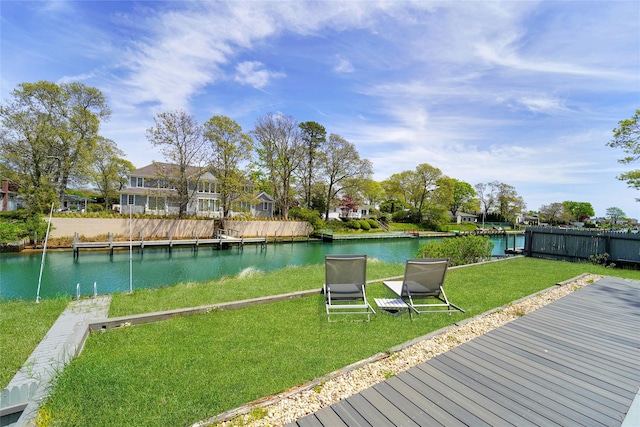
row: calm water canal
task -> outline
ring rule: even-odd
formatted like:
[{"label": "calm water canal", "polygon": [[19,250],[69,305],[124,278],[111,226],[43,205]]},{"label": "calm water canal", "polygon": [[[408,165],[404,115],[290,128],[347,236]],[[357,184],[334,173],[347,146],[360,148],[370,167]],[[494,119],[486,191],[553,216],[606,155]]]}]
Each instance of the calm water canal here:
[{"label": "calm water canal", "polygon": [[[218,250],[203,246],[195,253],[192,248],[174,248],[171,253],[166,249],[145,249],[144,254],[134,249],[132,264],[134,290],[172,285],[182,282],[199,282],[237,274],[248,268],[254,268],[263,271],[273,271],[284,267],[324,263],[324,254],[342,254],[363,253],[386,262],[403,262],[414,255],[427,238],[415,239],[392,239],[369,241],[365,240],[329,243],[314,242],[269,244],[264,250],[258,245],[245,245],[244,249]],[[80,257],[74,261],[72,251],[48,251],[45,258],[40,294],[42,298],[64,295],[75,296],[78,282],[82,295],[92,295],[95,281],[98,294],[129,291],[129,250],[117,251],[111,257],[108,251],[85,251],[80,252]],[[25,254],[0,254],[0,299],[35,299],[42,257],[41,253]],[[505,238],[501,236],[492,236],[495,257],[504,254]],[[516,246],[523,247],[524,235],[517,235]],[[513,247],[513,237],[510,237],[509,247]]]}]

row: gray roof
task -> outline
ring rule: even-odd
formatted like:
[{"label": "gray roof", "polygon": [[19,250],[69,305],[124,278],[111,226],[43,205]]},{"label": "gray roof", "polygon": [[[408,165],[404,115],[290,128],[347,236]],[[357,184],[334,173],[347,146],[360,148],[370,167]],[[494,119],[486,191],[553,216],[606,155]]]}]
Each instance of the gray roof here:
[{"label": "gray roof", "polygon": [[[151,164],[135,170],[129,174],[133,177],[154,178],[164,176],[173,176],[177,175],[178,169],[178,165],[169,163],[155,162]],[[205,168],[190,166],[187,169],[187,176],[193,176],[202,172]],[[213,180],[216,178],[208,171],[202,176],[207,180]]]}]

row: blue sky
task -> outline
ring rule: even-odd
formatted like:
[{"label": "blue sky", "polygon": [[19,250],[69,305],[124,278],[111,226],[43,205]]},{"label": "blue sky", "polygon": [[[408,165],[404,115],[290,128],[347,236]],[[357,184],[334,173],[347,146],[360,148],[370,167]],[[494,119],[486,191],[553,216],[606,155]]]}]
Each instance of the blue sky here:
[{"label": "blue sky", "polygon": [[640,1],[503,2],[353,1],[304,2],[300,1],[192,1],[0,1],[1,26],[1,98],[4,102],[18,83],[45,80],[59,82],[79,81],[103,90],[113,111],[111,120],[102,127],[103,136],[113,139],[137,168],[163,158],[144,137],[157,112],[183,108],[203,122],[214,115],[227,115],[250,132],[257,118],[269,112],[291,115],[299,121],[316,121],[355,144],[361,156],[372,161],[377,181],[426,162],[442,170],[443,174],[474,184],[496,180],[514,186],[532,211],[544,204],[569,200],[590,202],[600,217],[609,206],[621,207],[629,217],[640,218],[639,193],[615,178],[630,167],[617,163],[623,152],[605,146],[619,120],[630,118],[640,106]]}]

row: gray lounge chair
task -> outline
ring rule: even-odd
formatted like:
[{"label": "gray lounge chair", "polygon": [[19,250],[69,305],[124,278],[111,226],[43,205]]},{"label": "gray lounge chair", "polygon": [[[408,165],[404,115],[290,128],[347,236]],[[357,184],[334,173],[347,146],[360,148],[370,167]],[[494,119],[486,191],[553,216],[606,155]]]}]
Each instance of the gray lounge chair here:
[{"label": "gray lounge chair", "polygon": [[[386,286],[399,296],[408,306],[412,318],[414,312],[418,313],[437,312],[447,312],[451,315],[451,308],[463,312],[465,311],[449,301],[443,289],[443,285],[448,264],[448,259],[425,259],[407,259],[403,281],[383,281],[384,285]],[[438,301],[429,303],[425,301],[434,299]]]},{"label": "gray lounge chair", "polygon": [[366,300],[366,255],[325,255],[325,271],[326,275],[325,280],[324,289],[327,317],[330,322],[332,314],[366,314],[368,322],[372,313],[375,315],[376,313]]}]

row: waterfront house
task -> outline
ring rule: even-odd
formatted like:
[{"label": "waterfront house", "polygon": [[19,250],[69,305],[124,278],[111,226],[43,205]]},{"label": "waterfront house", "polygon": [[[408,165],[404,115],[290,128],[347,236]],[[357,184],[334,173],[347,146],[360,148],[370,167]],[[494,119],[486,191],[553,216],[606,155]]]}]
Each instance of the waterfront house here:
[{"label": "waterfront house", "polygon": [[[143,213],[157,215],[177,215],[179,211],[178,192],[176,188],[177,165],[167,163],[155,162],[129,173],[128,187],[120,191],[120,212]],[[218,181],[210,171],[200,167],[187,167],[187,175],[194,178],[189,182],[189,191],[190,197],[186,211],[187,215],[212,218],[222,218],[222,209],[220,189]],[[244,215],[255,217],[269,218],[273,216],[273,199],[263,192],[249,198],[250,202],[237,202],[232,204],[229,216],[237,216]],[[252,194],[253,184],[247,183],[244,190],[248,194]]]}]

